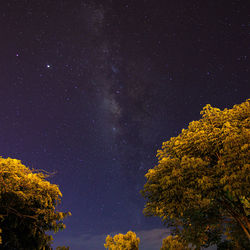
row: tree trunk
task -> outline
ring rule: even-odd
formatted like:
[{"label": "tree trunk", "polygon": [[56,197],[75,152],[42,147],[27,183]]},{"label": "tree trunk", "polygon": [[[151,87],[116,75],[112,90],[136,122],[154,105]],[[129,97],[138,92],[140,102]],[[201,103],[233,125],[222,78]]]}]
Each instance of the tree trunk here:
[{"label": "tree trunk", "polygon": [[246,216],[235,209],[234,208],[232,205],[232,202],[228,200],[225,196],[222,196],[222,199],[224,200],[220,200],[221,203],[224,208],[238,223],[245,233],[249,241],[250,241],[250,223],[247,217],[248,216]]},{"label": "tree trunk", "polygon": [[[249,227],[246,227],[240,218],[233,217],[235,218],[235,219],[239,224],[245,233],[248,238],[249,241],[250,239],[250,235],[249,231],[250,231]],[[246,218],[243,218],[244,221],[246,219],[248,222],[248,219]],[[248,223],[249,225],[249,222]]]}]

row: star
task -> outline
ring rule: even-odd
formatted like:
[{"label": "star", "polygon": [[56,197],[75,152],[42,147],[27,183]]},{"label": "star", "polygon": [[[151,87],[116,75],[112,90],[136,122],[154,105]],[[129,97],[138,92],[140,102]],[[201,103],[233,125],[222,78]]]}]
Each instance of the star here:
[{"label": "star", "polygon": [[[142,190],[144,183],[144,173],[157,162],[156,152],[167,139],[179,135],[182,128],[186,128],[189,122],[200,119],[199,113],[207,103],[222,109],[244,101],[247,97],[248,76],[247,35],[247,15],[243,4],[234,1],[225,8],[219,1],[211,1],[218,11],[211,16],[211,12],[196,0],[194,4],[184,1],[174,1],[170,4],[166,1],[159,5],[146,1],[113,1],[80,1],[59,1],[52,4],[48,1],[30,1],[29,5],[12,1],[1,1],[0,23],[4,23],[6,34],[1,45],[2,50],[0,62],[4,72],[1,79],[1,94],[0,140],[1,155],[20,159],[36,169],[43,169],[49,173],[57,172],[50,181],[60,187],[64,196],[62,200],[62,211],[71,211],[73,216],[66,220],[67,227],[62,236],[56,236],[54,245],[62,245],[65,241],[73,249],[101,249],[104,243],[85,246],[82,238],[76,239],[80,232],[92,231],[89,237],[95,241],[100,236],[114,231],[123,233],[126,228],[142,230],[161,227],[161,222],[144,220],[142,211],[144,202],[138,191],[138,185]],[[143,249],[160,249],[161,241],[156,245],[141,247]],[[137,225],[137,218],[143,222]],[[118,208],[117,202],[121,202]]]}]

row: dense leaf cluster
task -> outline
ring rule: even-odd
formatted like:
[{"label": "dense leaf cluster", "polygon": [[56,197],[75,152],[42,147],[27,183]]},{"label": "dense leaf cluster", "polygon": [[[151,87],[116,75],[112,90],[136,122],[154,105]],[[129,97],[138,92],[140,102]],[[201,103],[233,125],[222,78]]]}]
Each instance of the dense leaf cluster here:
[{"label": "dense leaf cluster", "polygon": [[127,234],[123,235],[124,234],[118,234],[113,237],[113,239],[109,234],[106,238],[106,242],[104,245],[104,247],[109,249],[110,250],[138,250],[139,248],[140,239],[138,238],[134,232],[130,231],[128,231]]},{"label": "dense leaf cluster", "polygon": [[162,246],[160,250],[187,250],[189,249],[187,245],[186,245],[180,241],[178,236],[177,235],[175,236],[169,235],[171,236],[169,236],[164,239],[163,238]]},{"label": "dense leaf cluster", "polygon": [[147,201],[144,211],[147,216],[161,216],[164,222],[175,228],[175,233],[179,234],[184,241],[192,244],[197,247],[215,244],[220,244],[223,233],[231,241],[231,245],[242,250],[246,246],[250,236],[250,226],[249,222],[250,208],[249,204],[250,180],[249,148],[250,134],[250,100],[247,101],[230,109],[221,110],[207,105],[203,108],[201,120],[190,123],[187,129],[183,129],[181,134],[163,143],[162,149],[157,152],[158,164],[146,174],[147,181],[142,192]]},{"label": "dense leaf cluster", "polygon": [[47,231],[52,231],[56,232],[61,229],[66,228],[62,221],[69,213],[67,213],[56,211],[56,207],[60,202],[60,198],[62,195],[57,185],[51,183],[45,180],[46,175],[41,172],[37,172],[26,167],[19,160],[8,158],[6,159],[0,158],[0,224],[2,240],[1,249],[26,249],[50,249],[50,245],[53,239],[51,235],[46,234]]}]

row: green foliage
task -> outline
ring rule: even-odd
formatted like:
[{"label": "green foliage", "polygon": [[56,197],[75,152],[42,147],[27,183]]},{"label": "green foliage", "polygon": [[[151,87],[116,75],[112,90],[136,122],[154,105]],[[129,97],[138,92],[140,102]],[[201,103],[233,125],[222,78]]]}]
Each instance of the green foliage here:
[{"label": "green foliage", "polygon": [[56,250],[69,250],[69,247],[62,246],[58,246],[57,248],[56,246]]},{"label": "green foliage", "polygon": [[113,239],[109,234],[106,238],[106,242],[104,245],[104,247],[109,249],[110,250],[138,250],[139,248],[140,239],[138,238],[134,232],[130,231],[128,231],[127,234],[123,235],[124,234],[118,234],[113,237]]},{"label": "green foliage", "polygon": [[1,249],[23,249],[27,250],[32,249],[50,249],[50,245],[53,239],[52,235],[47,235],[45,231],[52,231],[56,232],[61,229],[66,228],[62,221],[70,212],[67,213],[56,211],[56,206],[60,203],[62,195],[57,185],[51,183],[45,180],[47,176],[41,172],[31,170],[22,164],[19,160],[8,158],[6,159],[0,158],[0,227],[2,230],[2,242]]},{"label": "green foliage", "polygon": [[188,242],[198,247],[220,243],[222,234],[225,234],[234,246],[239,245],[244,249],[245,243],[249,241],[250,231],[249,217],[250,211],[249,200],[250,184],[249,144],[250,134],[250,100],[229,109],[222,110],[206,105],[201,112],[202,119],[190,123],[187,129],[183,129],[181,134],[163,143],[162,149],[157,151],[158,164],[146,174],[147,181],[142,192],[147,201],[144,211],[145,215],[152,216],[160,216],[165,223],[173,226],[177,234]]}]

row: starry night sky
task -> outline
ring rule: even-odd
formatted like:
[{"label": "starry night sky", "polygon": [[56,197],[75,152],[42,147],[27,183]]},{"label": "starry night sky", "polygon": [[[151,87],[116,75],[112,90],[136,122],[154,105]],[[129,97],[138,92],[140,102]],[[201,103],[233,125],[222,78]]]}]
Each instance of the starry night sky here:
[{"label": "starry night sky", "polygon": [[57,173],[49,179],[52,183],[58,184],[63,194],[61,210],[72,212],[72,216],[65,220],[67,227],[64,231],[55,235],[55,245],[68,245],[74,250],[96,250],[103,249],[105,235],[112,233],[125,233],[129,230],[136,231],[141,238],[141,250],[154,250],[160,248],[162,238],[166,236],[169,230],[164,228],[159,218],[145,218],[142,212],[145,201],[139,193],[145,182],[144,174],[156,164],[156,150],[161,147],[162,142],[180,133],[182,128],[186,128],[190,121],[200,119],[200,111],[207,103],[220,108],[231,107],[246,100],[249,96],[249,58],[248,54],[249,40],[248,12],[250,5],[248,0],[205,1],[193,0],[164,1],[158,0],[88,0],[6,0],[0,2],[0,105],[1,109],[0,124],[0,156],[20,159],[26,166]]}]

